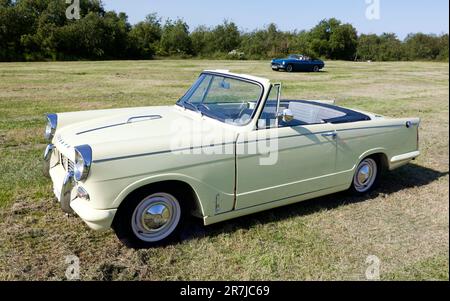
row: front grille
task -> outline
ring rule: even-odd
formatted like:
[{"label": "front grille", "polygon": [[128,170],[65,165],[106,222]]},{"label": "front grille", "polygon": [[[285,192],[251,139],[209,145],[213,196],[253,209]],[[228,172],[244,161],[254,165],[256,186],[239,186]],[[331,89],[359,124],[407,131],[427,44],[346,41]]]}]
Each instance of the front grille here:
[{"label": "front grille", "polygon": [[63,155],[61,154],[60,162],[64,169],[68,172],[73,172],[74,170],[74,163],[69,159]]}]

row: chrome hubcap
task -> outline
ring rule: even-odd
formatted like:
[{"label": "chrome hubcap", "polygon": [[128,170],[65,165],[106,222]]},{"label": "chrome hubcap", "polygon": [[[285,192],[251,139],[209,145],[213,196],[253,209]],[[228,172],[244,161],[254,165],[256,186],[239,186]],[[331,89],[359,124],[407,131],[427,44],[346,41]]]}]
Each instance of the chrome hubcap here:
[{"label": "chrome hubcap", "polygon": [[355,189],[359,192],[364,192],[370,189],[375,181],[377,174],[377,166],[375,161],[371,158],[367,158],[360,163],[355,174],[354,179],[354,185]]},{"label": "chrome hubcap", "polygon": [[365,165],[359,170],[358,175],[358,181],[361,183],[366,183],[370,176],[371,171],[369,166],[367,165]]},{"label": "chrome hubcap", "polygon": [[162,240],[171,234],[175,229],[179,222],[181,214],[180,206],[177,200],[172,195],[164,193],[157,193],[145,198],[136,208],[132,217],[132,228],[135,235],[141,240],[150,242]]},{"label": "chrome hubcap", "polygon": [[150,206],[143,213],[141,217],[141,222],[144,228],[148,231],[154,231],[159,229],[168,223],[170,219],[171,215],[170,209],[166,205],[162,203],[158,203]]}]

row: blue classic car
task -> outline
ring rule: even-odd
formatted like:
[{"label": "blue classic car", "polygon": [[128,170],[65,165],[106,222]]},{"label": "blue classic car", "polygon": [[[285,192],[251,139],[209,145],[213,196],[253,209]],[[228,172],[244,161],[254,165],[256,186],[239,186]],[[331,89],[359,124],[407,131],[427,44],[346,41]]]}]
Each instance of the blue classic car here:
[{"label": "blue classic car", "polygon": [[291,55],[287,58],[283,59],[273,59],[271,62],[271,66],[274,71],[284,70],[288,72],[301,71],[308,71],[317,72],[324,68],[325,64],[322,60],[316,59],[312,59],[309,57],[302,55]]}]

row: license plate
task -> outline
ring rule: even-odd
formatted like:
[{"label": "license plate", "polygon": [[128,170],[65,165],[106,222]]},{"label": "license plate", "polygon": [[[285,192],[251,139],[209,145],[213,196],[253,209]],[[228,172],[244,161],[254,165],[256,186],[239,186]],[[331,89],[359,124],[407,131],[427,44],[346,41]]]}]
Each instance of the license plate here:
[{"label": "license plate", "polygon": [[278,66],[272,66],[272,69],[278,69]]}]

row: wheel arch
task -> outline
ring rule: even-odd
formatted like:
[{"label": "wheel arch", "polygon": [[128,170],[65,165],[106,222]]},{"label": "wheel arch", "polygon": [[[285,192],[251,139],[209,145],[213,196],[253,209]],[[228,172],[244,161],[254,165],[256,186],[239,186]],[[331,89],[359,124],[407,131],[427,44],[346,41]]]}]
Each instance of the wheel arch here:
[{"label": "wheel arch", "polygon": [[383,172],[387,170],[389,170],[389,163],[388,156],[386,152],[386,149],[382,148],[377,148],[368,151],[360,155],[357,162],[356,163],[354,168],[356,168],[360,162],[366,158],[371,157],[375,158],[380,165],[381,169]]},{"label": "wheel arch", "polygon": [[119,210],[127,201],[129,199],[146,191],[154,191],[159,190],[170,193],[182,194],[188,196],[187,199],[188,205],[194,215],[200,217],[204,217],[204,210],[198,191],[190,180],[177,177],[164,176],[166,177],[151,178],[138,181],[130,185],[123,190],[114,201],[113,206]]}]

